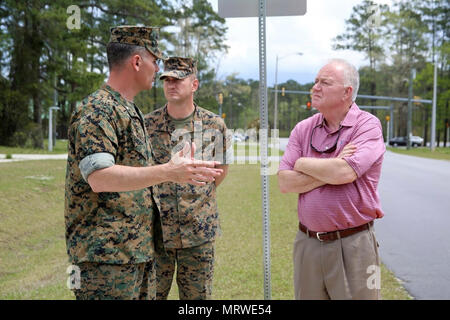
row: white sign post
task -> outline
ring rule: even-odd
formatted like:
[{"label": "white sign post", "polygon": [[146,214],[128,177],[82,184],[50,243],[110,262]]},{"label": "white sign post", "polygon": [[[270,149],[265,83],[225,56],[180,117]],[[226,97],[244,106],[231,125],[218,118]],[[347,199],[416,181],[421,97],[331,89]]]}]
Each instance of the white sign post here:
[{"label": "white sign post", "polygon": [[269,171],[268,150],[268,120],[267,97],[267,82],[266,75],[267,71],[266,56],[266,16],[281,16],[304,15],[306,12],[306,0],[218,0],[219,15],[223,18],[246,17],[258,17],[259,37],[259,74],[260,118],[260,152],[261,174],[262,196],[263,232],[263,254],[264,276],[264,296],[265,300],[271,300],[271,280],[270,257],[270,231],[269,198],[269,188],[268,175]]},{"label": "white sign post", "polygon": [[[224,18],[249,17],[259,17],[260,0],[218,0],[218,7],[219,15]],[[291,16],[304,15],[306,12],[306,0],[265,0],[266,16]]]}]

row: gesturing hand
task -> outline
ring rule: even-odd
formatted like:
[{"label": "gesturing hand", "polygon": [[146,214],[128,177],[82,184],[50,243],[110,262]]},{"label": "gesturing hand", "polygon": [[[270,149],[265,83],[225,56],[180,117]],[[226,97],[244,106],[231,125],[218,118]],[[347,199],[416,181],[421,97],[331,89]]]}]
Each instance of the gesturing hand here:
[{"label": "gesturing hand", "polygon": [[172,157],[168,164],[170,181],[181,183],[188,183],[199,186],[202,186],[209,182],[215,181],[215,177],[219,177],[224,170],[215,168],[216,165],[220,165],[220,162],[214,161],[209,161],[195,160],[194,156],[196,148],[195,143],[192,144],[186,143],[183,149]]}]

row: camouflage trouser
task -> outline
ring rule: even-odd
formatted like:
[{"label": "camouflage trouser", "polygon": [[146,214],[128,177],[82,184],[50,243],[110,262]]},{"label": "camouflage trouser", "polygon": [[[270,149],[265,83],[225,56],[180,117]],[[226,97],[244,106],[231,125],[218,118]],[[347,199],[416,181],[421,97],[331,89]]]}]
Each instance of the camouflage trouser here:
[{"label": "camouflage trouser", "polygon": [[78,264],[80,271],[80,288],[73,291],[77,300],[155,300],[156,296],[156,286],[154,262],[151,261],[146,263],[117,265],[95,263],[87,262]]},{"label": "camouflage trouser", "polygon": [[177,268],[177,276],[176,276],[180,300],[205,300],[211,298],[214,261],[214,242],[209,242],[202,245],[190,248],[174,249],[165,249],[165,252],[156,255],[156,264],[157,300],[166,300],[172,284],[176,264]]}]

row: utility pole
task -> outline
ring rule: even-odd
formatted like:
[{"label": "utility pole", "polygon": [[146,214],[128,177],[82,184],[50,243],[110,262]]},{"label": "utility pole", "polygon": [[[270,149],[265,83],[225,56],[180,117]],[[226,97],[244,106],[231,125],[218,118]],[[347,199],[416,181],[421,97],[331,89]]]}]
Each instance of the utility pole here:
[{"label": "utility pole", "polygon": [[391,117],[388,115],[385,117],[386,121],[386,140],[385,145],[387,146],[389,145],[390,135],[390,121]]},{"label": "utility pole", "polygon": [[432,110],[431,132],[430,150],[435,152],[436,131],[436,111],[437,91],[437,59],[435,59],[434,64],[434,74],[433,89]]},{"label": "utility pole", "polygon": [[219,116],[222,117],[222,113],[224,112],[222,112],[223,98],[223,93],[219,93],[218,95],[219,109]]},{"label": "utility pole", "polygon": [[278,113],[277,109],[278,101],[278,84],[277,80],[278,68],[278,53],[276,56],[275,81],[275,87],[274,106],[274,122],[273,126],[274,130],[276,130],[278,126],[277,127],[278,121]]},{"label": "utility pole", "polygon": [[275,76],[275,86],[274,105],[274,123],[273,127],[275,131],[278,127],[278,83],[277,79],[278,71],[278,61],[289,56],[291,56],[295,54],[300,56],[304,54],[301,52],[295,52],[297,53],[293,53],[280,57],[279,57],[277,53],[276,57],[276,61]]},{"label": "utility pole", "polygon": [[230,123],[229,121],[230,129],[234,128],[233,127],[233,118],[232,111],[233,107],[232,100],[233,95],[230,92],[229,98],[230,96]]},{"label": "utility pole", "polygon": [[413,80],[415,77],[415,69],[413,68],[410,73],[409,86],[408,102],[407,123],[407,149],[409,150],[411,147],[412,125],[412,109],[413,89]]},{"label": "utility pole", "polygon": [[49,108],[49,128],[48,145],[48,151],[53,151],[53,126],[52,111],[55,110],[59,110],[59,108],[54,106]]},{"label": "utility pole", "polygon": [[55,74],[54,83],[54,88],[55,86],[54,93],[54,106],[50,107],[49,110],[49,120],[48,127],[49,125],[48,132],[48,151],[53,151],[54,142],[53,135],[53,122],[52,111],[55,110],[59,110],[59,107],[57,107],[57,91],[56,87],[57,83],[56,76]]},{"label": "utility pole", "polygon": [[[434,15],[433,17],[433,53],[432,51],[433,57],[434,69],[433,88],[432,111],[431,130],[431,134],[430,149],[432,152],[435,151],[436,131],[436,110],[437,88],[437,62],[435,48],[435,43],[436,23]],[[437,9],[436,8],[436,1],[433,1],[433,10]]]}]

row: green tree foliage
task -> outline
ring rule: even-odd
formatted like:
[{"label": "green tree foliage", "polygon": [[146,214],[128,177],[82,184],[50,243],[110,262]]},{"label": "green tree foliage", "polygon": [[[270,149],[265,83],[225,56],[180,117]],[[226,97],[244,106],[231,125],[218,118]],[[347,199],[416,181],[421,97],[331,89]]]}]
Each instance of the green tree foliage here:
[{"label": "green tree foliage", "polygon": [[[364,53],[368,60],[368,65],[360,69],[360,93],[386,96],[407,97],[411,69],[415,68],[417,76],[413,88],[414,96],[432,100],[433,82],[433,64],[437,56],[438,70],[437,129],[443,131],[444,119],[449,117],[448,110],[449,83],[448,44],[450,34],[449,21],[449,13],[450,5],[449,1],[424,0],[396,0],[391,7],[381,6],[377,10],[373,9],[375,4],[370,0],[364,0],[361,4],[354,7],[351,16],[346,22],[346,32],[334,38],[334,49],[350,49]],[[414,104],[413,109],[413,134],[422,135],[427,140],[430,124],[431,104]],[[394,113],[395,135],[406,135],[406,121],[407,103],[394,103]],[[359,99],[358,103],[367,105],[370,101]],[[380,15],[375,20],[372,15],[375,11]],[[377,104],[387,104],[377,100]],[[384,114],[380,118],[384,124]]]},{"label": "green tree foliage", "polygon": [[353,12],[348,20],[346,20],[346,29],[345,33],[335,36],[334,40],[333,49],[350,49],[364,53],[369,61],[370,70],[375,70],[376,62],[382,61],[383,55],[384,53],[382,28],[385,22],[385,21],[381,19],[381,15],[385,14],[387,10],[387,5],[378,6],[371,0],[364,0],[361,4],[357,5],[353,8]]},{"label": "green tree foliage", "polygon": [[216,67],[215,63],[220,55],[224,54],[228,48],[225,43],[226,37],[226,32],[225,19],[221,18],[213,9],[210,3],[206,0],[195,0],[187,1],[184,0],[180,1],[176,1],[172,22],[175,30],[172,43],[172,46],[168,47],[168,55],[183,56],[191,57],[197,60],[198,70],[198,76],[200,83],[200,90],[196,93],[195,101],[201,106],[210,109],[211,111],[218,112],[217,95],[222,85],[220,81],[216,81]]},{"label": "green tree foliage", "polygon": [[[372,0],[365,0],[360,4],[355,6],[350,17],[346,22],[346,32],[335,37],[333,49],[350,49],[364,53],[369,62],[369,67],[367,75],[364,82],[368,84],[367,93],[371,95],[375,95],[376,91],[375,70],[377,62],[381,62],[384,57],[383,36],[382,29],[385,23],[381,16],[387,12],[387,5],[380,6],[376,5]],[[370,103],[375,105],[377,101],[371,100]],[[373,109],[371,113],[376,113]]]},{"label": "green tree foliage", "polygon": [[[65,137],[70,116],[77,102],[94,90],[106,79],[108,72],[105,47],[109,39],[109,28],[114,25],[139,24],[161,27],[160,44],[166,55],[190,56],[198,60],[200,88],[194,97],[197,104],[214,112],[219,113],[218,92],[223,93],[223,109],[228,127],[236,129],[259,126],[259,84],[257,80],[239,78],[238,74],[227,75],[224,79],[216,79],[219,59],[227,50],[225,21],[216,14],[207,0],[104,0],[100,1],[86,0],[75,1],[80,10],[81,20],[80,29],[67,29],[68,8],[74,1],[26,0],[22,1],[2,0],[0,4],[0,124],[0,144],[27,144],[40,146],[47,127],[48,108],[54,104],[54,90],[58,92],[58,137]],[[448,63],[450,52],[449,1],[427,0],[394,0],[392,7],[374,5],[374,0],[361,0],[346,21],[346,30],[334,38],[333,45],[335,50],[349,49],[364,53],[368,63],[360,69],[360,94],[407,97],[410,69],[416,68],[413,95],[432,100],[434,61],[438,66],[437,128],[442,141],[445,119],[450,117],[448,103],[450,96],[450,67]],[[280,136],[288,136],[295,124],[314,113],[304,107],[310,96],[286,93],[278,96]],[[135,99],[144,114],[164,105],[165,100],[161,82],[157,81],[152,90],[140,93]],[[429,137],[431,106],[427,104],[414,104],[413,109],[413,134]],[[406,135],[406,103],[394,103],[395,135]],[[293,80],[277,85],[287,90],[308,91],[313,84],[300,84]],[[273,123],[274,92],[268,89],[269,122]],[[359,105],[387,105],[391,102],[357,99]],[[384,112],[378,111],[379,120],[385,125]]]},{"label": "green tree foliage", "polygon": [[[46,0],[35,0],[17,1],[5,0],[0,3],[0,48],[3,49],[0,58],[1,83],[0,89],[4,98],[0,103],[0,122],[5,124],[0,130],[0,144],[5,145],[30,144],[35,147],[42,147],[43,135],[47,122],[45,118],[49,107],[56,104],[60,109],[57,113],[59,126],[58,135],[62,137],[66,136],[68,120],[77,102],[94,90],[106,79],[107,69],[105,47],[109,39],[110,26],[128,24],[138,24],[164,27],[170,24],[169,15],[171,7],[165,0],[156,1],[133,0],[125,2],[115,0],[93,1],[78,1],[77,5],[80,11],[80,28],[68,28],[68,20],[72,14],[67,10],[74,2],[67,0],[54,1]],[[58,97],[55,101],[55,90]]]}]

